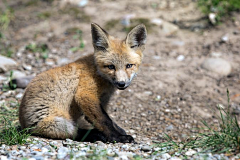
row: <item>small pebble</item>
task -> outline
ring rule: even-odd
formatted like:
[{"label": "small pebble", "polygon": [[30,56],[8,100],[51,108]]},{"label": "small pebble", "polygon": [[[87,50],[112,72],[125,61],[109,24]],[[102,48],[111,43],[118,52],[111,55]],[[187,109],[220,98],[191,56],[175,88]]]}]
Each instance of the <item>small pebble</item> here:
[{"label": "small pebble", "polygon": [[168,159],[172,157],[167,153],[165,153],[160,156],[164,159]]},{"label": "small pebble", "polygon": [[191,156],[197,153],[195,150],[189,149],[185,154],[185,155],[190,156]]},{"label": "small pebble", "polygon": [[57,157],[59,158],[57,159],[62,159],[67,156],[68,152],[68,148],[64,147],[60,147],[58,151]]},{"label": "small pebble", "polygon": [[172,125],[170,125],[165,128],[167,131],[170,131],[174,129],[174,126]]},{"label": "small pebble", "polygon": [[177,58],[178,61],[183,61],[185,58],[185,56],[183,55],[179,55]]},{"label": "small pebble", "polygon": [[152,148],[149,146],[147,145],[143,145],[145,146],[142,146],[141,150],[143,150],[145,152],[151,151]]},{"label": "small pebble", "polygon": [[226,35],[225,35],[221,38],[222,42],[228,42],[229,41],[229,37],[227,33]]}]

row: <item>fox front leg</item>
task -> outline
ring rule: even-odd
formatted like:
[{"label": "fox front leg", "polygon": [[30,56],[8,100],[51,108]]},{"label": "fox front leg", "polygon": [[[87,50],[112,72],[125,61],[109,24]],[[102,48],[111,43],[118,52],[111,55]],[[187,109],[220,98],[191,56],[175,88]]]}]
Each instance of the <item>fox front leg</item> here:
[{"label": "fox front leg", "polygon": [[81,109],[88,120],[88,121],[92,123],[95,128],[101,132],[107,137],[107,141],[110,142],[116,142],[129,143],[134,142],[134,139],[132,137],[132,136],[120,133],[114,126],[114,123],[105,111],[100,105],[100,102],[97,96],[94,94],[86,92],[83,92],[82,90],[77,92],[75,96],[75,100],[77,104]]},{"label": "fox front leg", "polygon": [[[113,121],[113,125],[116,130],[123,135],[126,135],[126,133],[124,129],[119,126]],[[106,108],[107,103],[101,103],[101,108],[104,109],[105,113],[106,111],[107,106]],[[107,99],[107,98],[106,97],[106,99]],[[109,99],[109,98],[108,97],[108,99]],[[107,114],[107,113],[106,112],[106,114]]]}]

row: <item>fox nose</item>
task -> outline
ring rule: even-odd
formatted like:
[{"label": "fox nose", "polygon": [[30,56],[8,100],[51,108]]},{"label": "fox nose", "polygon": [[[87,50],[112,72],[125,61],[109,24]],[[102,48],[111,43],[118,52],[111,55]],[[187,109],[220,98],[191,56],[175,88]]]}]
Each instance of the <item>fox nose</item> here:
[{"label": "fox nose", "polygon": [[125,82],[123,81],[121,81],[117,83],[118,87],[124,87],[125,86]]}]

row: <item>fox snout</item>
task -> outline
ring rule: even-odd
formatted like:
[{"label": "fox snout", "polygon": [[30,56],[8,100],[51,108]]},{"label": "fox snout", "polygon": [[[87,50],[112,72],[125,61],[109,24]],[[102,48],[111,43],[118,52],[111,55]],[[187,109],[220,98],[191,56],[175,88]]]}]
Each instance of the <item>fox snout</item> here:
[{"label": "fox snout", "polygon": [[127,88],[130,84],[135,74],[134,73],[130,74],[127,72],[123,70],[118,70],[120,71],[116,71],[115,74],[116,77],[113,80],[114,84],[118,89],[123,90]]},{"label": "fox snout", "polygon": [[126,88],[127,87],[129,86],[124,86],[127,84],[123,81],[120,81],[116,83],[118,89],[122,90]]}]

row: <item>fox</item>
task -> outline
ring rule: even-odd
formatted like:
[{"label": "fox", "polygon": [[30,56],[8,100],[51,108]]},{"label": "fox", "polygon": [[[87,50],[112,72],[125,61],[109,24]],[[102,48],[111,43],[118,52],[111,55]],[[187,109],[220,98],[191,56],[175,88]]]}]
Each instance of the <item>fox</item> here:
[{"label": "fox", "polygon": [[[117,89],[122,90],[126,89],[131,83],[138,72],[139,67],[142,62],[147,36],[147,31],[144,24],[140,24],[135,27],[129,32],[123,41],[110,35],[96,23],[91,23],[92,44],[94,50],[93,54],[86,55],[71,63],[44,71],[33,78],[26,88],[19,109],[19,120],[22,129],[29,128],[31,133],[38,136],[54,139],[80,139],[85,136],[85,141],[93,142],[93,141],[130,143],[135,142],[132,136],[126,134],[125,130],[118,126],[108,115],[108,102]],[[86,139],[86,132],[89,133]]]}]

